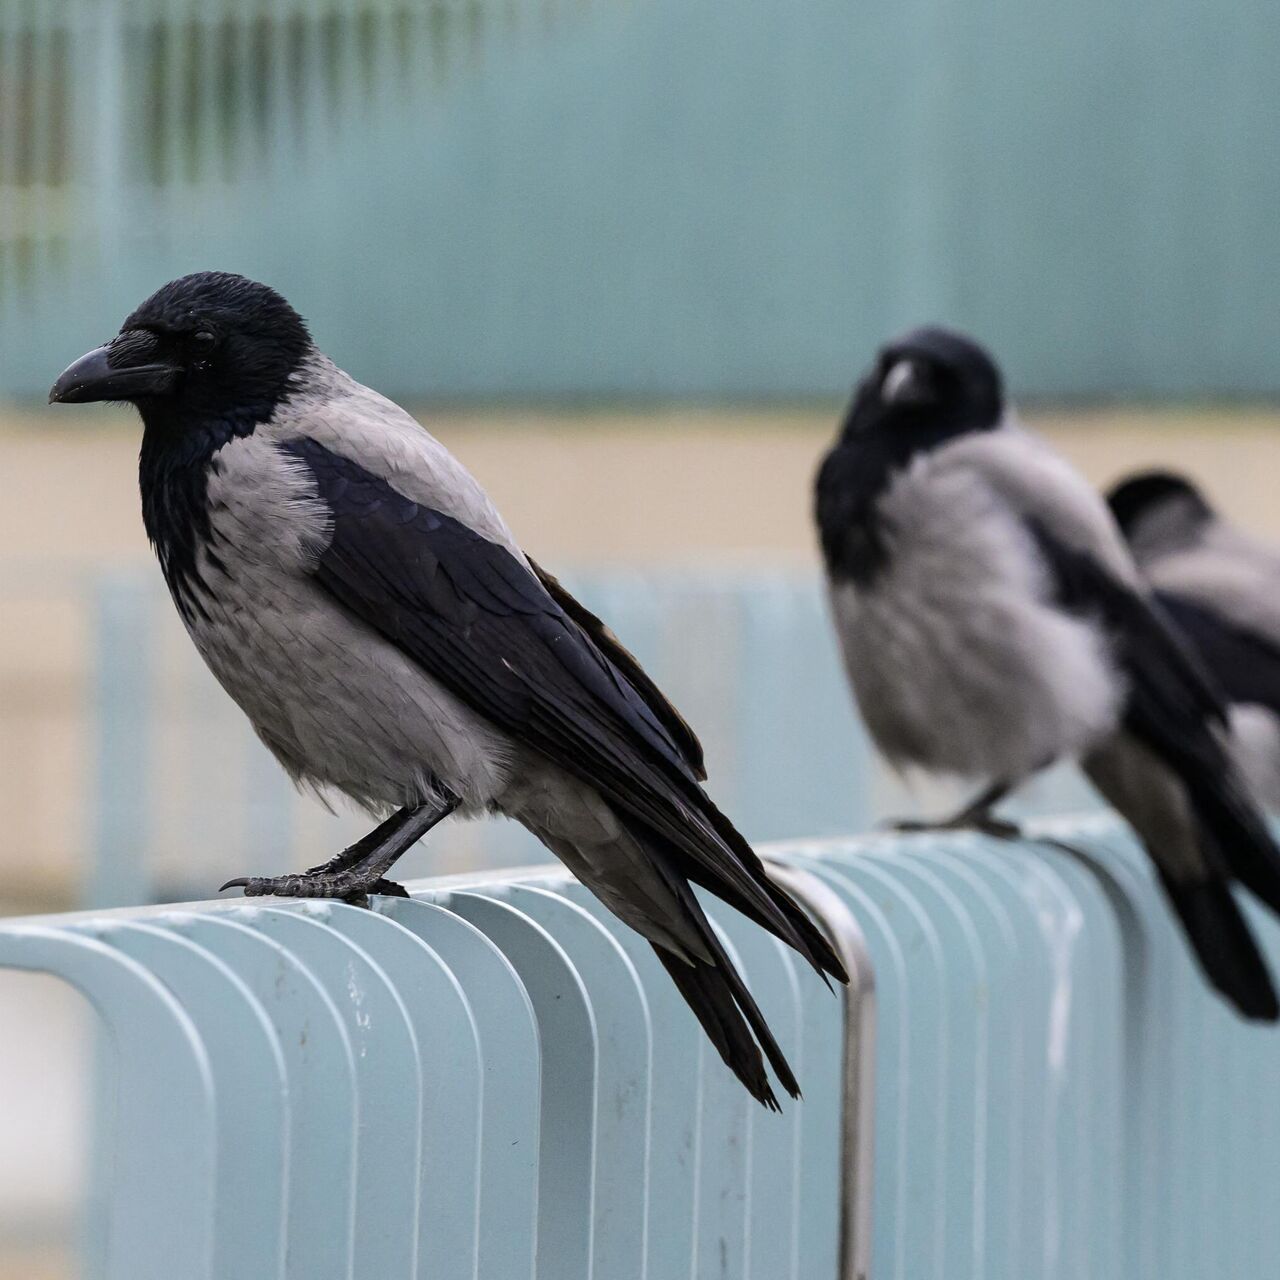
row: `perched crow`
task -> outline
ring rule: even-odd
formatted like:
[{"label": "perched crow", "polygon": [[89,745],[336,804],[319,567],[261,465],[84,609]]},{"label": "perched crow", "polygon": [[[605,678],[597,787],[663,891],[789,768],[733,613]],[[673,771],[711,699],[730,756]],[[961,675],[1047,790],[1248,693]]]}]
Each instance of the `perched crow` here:
[{"label": "perched crow", "polygon": [[1104,502],[1069,465],[1018,425],[1006,410],[1000,374],[986,351],[957,333],[925,327],[887,345],[858,387],[838,439],[816,479],[816,513],[839,637],[859,707],[879,747],[893,762],[983,780],[988,790],[952,823],[982,826],[990,806],[1027,776],[1059,759],[1074,759],[1137,831],[1210,981],[1248,1017],[1274,1021],[1279,1011],[1271,978],[1231,892],[1236,879],[1280,911],[1280,856],[1226,750],[1224,707],[1213,685],[1143,584]]},{"label": "perched crow", "polygon": [[1201,493],[1187,479],[1164,472],[1146,472],[1130,477],[1114,488],[1107,498],[1141,572],[1153,587],[1156,597],[1197,649],[1230,702],[1232,743],[1238,763],[1256,794],[1269,808],[1280,809],[1280,549],[1236,530],[1213,510]]},{"label": "perched crow", "polygon": [[727,1064],[759,1102],[777,1108],[760,1050],[792,1097],[799,1089],[778,1045],[694,895],[691,884],[707,888],[794,948],[820,972],[847,979],[831,947],[702,790],[702,753],[694,734],[605,625],[524,554],[482,488],[455,458],[402,409],[350,378],[316,348],[301,317],[272,289],[235,274],[193,274],[165,285],[127,318],[117,338],[68,367],[51,391],[50,401],[130,401],[143,417],[140,478],[144,522],[176,606],[201,656],[296,783],[343,792],[383,821],[370,835],[307,874],[232,881],[250,894],[351,898],[401,890],[384,879],[395,861],[447,813],[500,812],[529,828],[616,914],[649,941]]}]

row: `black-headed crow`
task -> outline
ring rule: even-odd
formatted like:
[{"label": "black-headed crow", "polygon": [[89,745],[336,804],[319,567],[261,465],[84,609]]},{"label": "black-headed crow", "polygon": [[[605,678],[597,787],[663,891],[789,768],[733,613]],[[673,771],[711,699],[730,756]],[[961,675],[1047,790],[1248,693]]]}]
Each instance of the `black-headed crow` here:
[{"label": "black-headed crow", "polygon": [[1280,811],[1280,548],[1236,529],[1211,506],[1201,491],[1183,476],[1154,471],[1132,475],[1112,489],[1107,498],[1138,565],[1164,609],[1193,644],[1230,702],[1231,739],[1236,759],[1254,791],[1268,808]]},{"label": "black-headed crow", "polygon": [[1006,403],[1000,371],[982,347],[954,331],[924,327],[886,345],[861,383],[817,479],[816,514],[837,631],[858,705],[878,746],[893,763],[980,781],[986,790],[951,822],[1003,833],[989,810],[1009,789],[1057,760],[1074,760],[1141,838],[1208,979],[1247,1017],[1275,1021],[1279,1010],[1271,978],[1232,892],[1237,880],[1280,911],[1280,856],[1226,746],[1226,710],[1220,693],[1144,584],[1103,499],[1057,454],[1018,424]]},{"label": "black-headed crow", "polygon": [[385,878],[400,855],[447,814],[503,813],[530,829],[619,917],[649,941],[728,1065],[760,1102],[777,1107],[760,1050],[789,1094],[799,1093],[794,1075],[692,890],[704,886],[798,951],[821,972],[846,980],[833,949],[702,789],[703,757],[695,735],[609,630],[524,553],[486,494],[464,467],[404,410],[348,376],[317,349],[302,318],[276,291],[239,276],[206,271],[168,283],[133,312],[112,341],[78,360],[57,379],[51,401],[132,401],[143,421],[140,475],[144,522],[176,606],[200,654],[290,775],[300,784],[344,793],[382,821],[367,837],[308,873],[239,880],[247,893],[352,898],[399,889]]}]

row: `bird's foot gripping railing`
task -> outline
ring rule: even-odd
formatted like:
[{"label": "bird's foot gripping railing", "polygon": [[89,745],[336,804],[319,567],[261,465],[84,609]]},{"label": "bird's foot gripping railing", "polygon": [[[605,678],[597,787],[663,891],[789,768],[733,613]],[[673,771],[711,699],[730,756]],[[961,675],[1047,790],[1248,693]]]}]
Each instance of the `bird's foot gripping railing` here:
[{"label": "bird's foot gripping railing", "polygon": [[[713,914],[799,1076],[806,1096],[774,1116],[754,1104],[722,1065],[649,950],[572,881],[554,871],[420,883],[411,900],[378,899],[372,912],[340,904],[235,902],[10,921],[0,928],[0,964],[60,974],[90,997],[110,1030],[114,1105],[88,1275],[132,1280],[440,1277],[638,1280],[882,1278],[1160,1280],[1276,1274],[1280,1248],[1280,1045],[1273,1030],[1243,1025],[1205,990],[1133,845],[1111,825],[1074,823],[1051,831],[1080,854],[1032,838],[1018,845],[967,835],[894,837],[774,848],[777,872],[831,930],[856,978],[843,1002],[760,929],[714,905]],[[1277,930],[1262,928],[1273,957]]]}]

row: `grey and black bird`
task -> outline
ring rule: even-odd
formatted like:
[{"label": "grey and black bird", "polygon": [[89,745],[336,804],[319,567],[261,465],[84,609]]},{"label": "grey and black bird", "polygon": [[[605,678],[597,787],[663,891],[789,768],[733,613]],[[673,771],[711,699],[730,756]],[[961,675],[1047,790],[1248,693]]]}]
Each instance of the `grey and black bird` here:
[{"label": "grey and black bird", "polygon": [[789,1094],[799,1096],[795,1077],[692,889],[703,886],[791,946],[821,973],[847,979],[823,933],[768,875],[752,848],[703,791],[703,755],[695,735],[605,625],[523,552],[484,491],[463,466],[408,413],[347,375],[319,351],[299,314],[273,289],[233,274],[205,272],[168,283],[130,314],[115,339],[77,360],[56,380],[50,401],[131,401],[143,420],[140,473],[143,519],[174,602],[200,654],[287,772],[301,785],[343,793],[382,821],[368,836],[308,873],[232,881],[248,893],[347,898],[404,890],[384,879],[395,861],[446,814],[501,813],[525,825],[618,916],[647,939],[725,1061],[759,1102],[777,1108],[760,1050]]},{"label": "grey and black bird", "polygon": [[1113,488],[1107,498],[1138,566],[1167,613],[1192,642],[1229,700],[1232,743],[1238,764],[1256,794],[1268,808],[1280,810],[1280,549],[1231,525],[1188,478],[1165,471],[1147,471],[1130,476]]},{"label": "grey and black bird", "polygon": [[1249,1018],[1274,1021],[1280,1011],[1271,977],[1232,891],[1237,882],[1280,911],[1280,855],[1226,747],[1226,711],[1220,693],[1145,586],[1103,499],[1054,451],[1019,425],[1007,407],[1000,372],[986,350],[958,333],[931,326],[886,344],[860,384],[816,483],[816,514],[836,627],[857,703],[878,748],[894,763],[980,781],[987,789],[958,821],[980,824],[993,803],[1033,773],[1060,760],[1074,760],[1139,835],[1209,981]]}]

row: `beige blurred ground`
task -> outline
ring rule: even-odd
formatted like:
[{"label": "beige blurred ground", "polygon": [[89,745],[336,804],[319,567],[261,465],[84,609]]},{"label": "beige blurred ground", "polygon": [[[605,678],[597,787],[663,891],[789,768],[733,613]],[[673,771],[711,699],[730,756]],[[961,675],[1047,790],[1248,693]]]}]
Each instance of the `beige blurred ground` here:
[{"label": "beige blurred ground", "polygon": [[[836,408],[784,410],[672,410],[568,414],[507,411],[422,413],[432,430],[462,457],[492,493],[520,537],[543,559],[673,561],[714,554],[807,558],[812,554],[808,491],[814,468],[834,429]],[[135,479],[137,430],[129,414],[97,407],[0,411],[0,472],[5,476],[7,501],[0,509],[0,555],[88,558],[145,554]],[[1102,408],[1028,413],[1027,417],[1100,485],[1131,467],[1162,462],[1189,469],[1247,524],[1280,533],[1280,514],[1273,496],[1280,411],[1227,409],[1154,410]]]},{"label": "beige blurred ground", "polygon": [[[578,413],[438,412],[423,416],[487,486],[526,545],[551,566],[615,563],[757,562],[814,564],[808,493],[815,465],[832,434],[837,410],[827,409]],[[57,908],[70,902],[83,865],[86,819],[78,800],[89,777],[84,702],[89,685],[87,628],[74,588],[77,568],[132,562],[150,567],[140,520],[135,476],[137,431],[126,413],[64,409],[0,413],[0,471],[7,500],[0,506],[0,801],[6,819],[0,837],[0,914]],[[30,1105],[0,1113],[0,1280],[64,1280],[74,1274],[68,1258],[38,1241],[69,1237],[64,1219],[82,1160],[85,1032],[72,996],[0,978],[0,1080],[6,1097],[25,1096]],[[1104,409],[1027,415],[1096,483],[1104,485],[1129,468],[1160,463],[1188,470],[1245,525],[1279,538],[1280,411]],[[32,1228],[17,1240],[16,1222]]]}]

